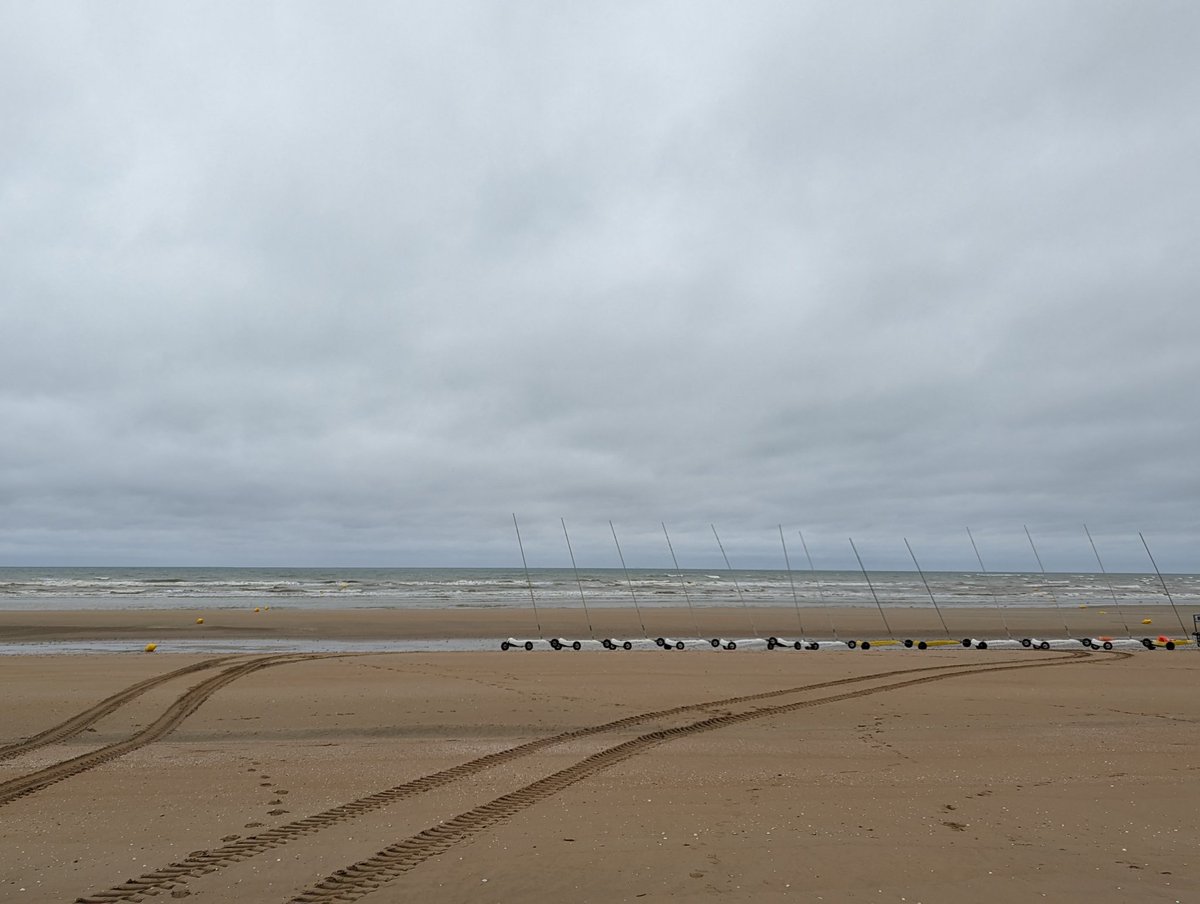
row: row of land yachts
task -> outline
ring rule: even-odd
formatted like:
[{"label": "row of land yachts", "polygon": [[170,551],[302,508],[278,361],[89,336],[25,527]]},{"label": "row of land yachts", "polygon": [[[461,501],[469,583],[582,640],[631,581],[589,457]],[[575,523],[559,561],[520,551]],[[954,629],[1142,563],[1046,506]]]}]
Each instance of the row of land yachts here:
[{"label": "row of land yachts", "polygon": [[[1191,643],[1186,639],[1172,639],[1164,636],[1135,638],[1091,637],[1059,639],[1045,639],[1033,637],[996,639],[987,640],[968,637],[960,639],[915,640],[911,638],[874,640],[846,639],[820,640],[800,639],[790,640],[777,637],[732,639],[719,637],[682,639],[661,636],[654,638],[632,639],[570,639],[559,637],[528,639],[509,638],[500,643],[502,651],[543,649],[580,651],[586,649],[618,650],[655,649],[667,650],[708,649],[728,650],[745,649],[843,650],[889,648],[926,650],[931,648],[1010,649],[1062,650],[1083,647],[1096,651],[1117,649],[1174,650],[1178,645]],[[1200,644],[1200,632],[1195,641]]]}]

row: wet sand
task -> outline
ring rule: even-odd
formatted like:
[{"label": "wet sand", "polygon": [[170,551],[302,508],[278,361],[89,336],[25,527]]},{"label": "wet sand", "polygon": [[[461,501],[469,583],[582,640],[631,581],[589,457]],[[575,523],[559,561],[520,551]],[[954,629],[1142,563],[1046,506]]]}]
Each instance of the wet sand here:
[{"label": "wet sand", "polygon": [[[90,639],[155,641],[168,647],[171,639],[224,638],[366,640],[399,640],[448,638],[565,637],[768,637],[807,637],[906,638],[926,639],[976,637],[991,639],[1030,636],[1054,638],[1094,636],[1126,637],[1126,624],[1134,637],[1166,635],[1175,638],[1186,637],[1169,606],[1125,607],[1125,624],[1114,608],[959,608],[942,610],[945,627],[933,607],[885,608],[883,617],[874,607],[802,608],[798,619],[795,608],[698,608],[694,610],[644,608],[639,616],[633,609],[600,608],[540,609],[536,618],[530,609],[379,609],[303,610],[280,607],[208,608],[190,606],[171,609],[48,611],[0,611],[0,642],[37,642]],[[1143,618],[1151,618],[1151,626],[1141,625]]]},{"label": "wet sand", "polygon": [[[95,895],[107,900],[288,901],[597,901],[1197,901],[1200,791],[1200,655],[1192,648],[1131,654],[947,649],[784,653],[484,653],[222,658],[159,654],[0,657],[0,901],[68,901]],[[267,631],[316,631],[324,619],[354,638],[403,628],[378,609],[352,627],[345,613],[280,613]],[[10,746],[141,682],[143,690],[59,739],[12,753]],[[237,631],[249,615],[213,610],[203,627]],[[129,749],[80,770],[67,761],[120,743]],[[3,790],[49,771],[46,784],[14,798]],[[142,612],[120,630],[171,627]],[[87,626],[77,613],[54,613],[68,629]],[[197,707],[171,708],[190,693]]]}]

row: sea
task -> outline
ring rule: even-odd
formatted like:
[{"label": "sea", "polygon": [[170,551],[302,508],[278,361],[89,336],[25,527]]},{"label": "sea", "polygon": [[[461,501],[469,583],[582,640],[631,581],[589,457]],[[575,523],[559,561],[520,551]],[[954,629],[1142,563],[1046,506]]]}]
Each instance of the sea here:
[{"label": "sea", "polygon": [[1169,574],[1161,579],[1154,574],[926,572],[869,572],[756,570],[686,571],[643,569],[578,569],[444,568],[180,568],[0,567],[0,610],[93,610],[245,607],[258,604],[299,609],[375,608],[394,609],[443,609],[565,607],[639,607],[814,606],[872,606],[926,607],[1005,606],[1156,605],[1172,602],[1194,610],[1200,602],[1200,574]]}]

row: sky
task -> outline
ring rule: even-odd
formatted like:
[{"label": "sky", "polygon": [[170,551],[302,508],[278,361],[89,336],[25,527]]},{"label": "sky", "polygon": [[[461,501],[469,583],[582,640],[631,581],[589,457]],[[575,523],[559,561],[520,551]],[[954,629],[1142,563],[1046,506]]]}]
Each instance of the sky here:
[{"label": "sky", "polygon": [[1141,530],[1165,571],[1200,571],[1200,214],[1199,6],[1189,2],[762,2],[438,3],[2,3],[0,20],[0,565],[520,565],[514,513],[531,567],[569,565],[563,523],[582,566],[618,565],[610,520],[631,567],[669,563],[664,523],[684,568],[721,563],[714,526],[735,566],[770,567],[803,560],[801,530],[819,567],[853,568],[852,537],[870,568],[910,568],[906,537],[927,570],[977,568],[967,525],[990,569],[1037,570],[1027,525],[1048,571],[1096,570],[1086,523],[1109,570],[1148,571]]}]

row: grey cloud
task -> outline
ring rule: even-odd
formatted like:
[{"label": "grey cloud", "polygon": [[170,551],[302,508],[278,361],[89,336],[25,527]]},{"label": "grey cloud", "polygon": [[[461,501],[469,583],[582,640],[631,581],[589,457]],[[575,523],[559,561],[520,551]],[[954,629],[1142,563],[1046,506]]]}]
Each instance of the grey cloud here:
[{"label": "grey cloud", "polygon": [[855,535],[878,567],[908,567],[903,535],[937,567],[971,567],[963,525],[976,529],[996,567],[1031,568],[1020,525],[1029,523],[1053,568],[1091,567],[1079,525],[1086,520],[1111,547],[1114,567],[1145,568],[1136,529],[1146,527],[1168,568],[1196,570],[1197,306],[1194,56],[1188,43],[1198,15],[1189,4],[825,5],[657,4],[596,7],[455,5],[232,7],[11,8],[4,12],[0,152],[0,420],[0,562],[516,564],[511,512],[527,523],[532,556],[549,565],[565,560],[559,516],[578,526],[581,557],[612,565],[608,517],[627,538],[631,563],[662,564],[661,520],[678,533],[682,564],[719,565],[708,524],[716,523],[738,565],[779,561],[777,525],[804,530],[822,564],[853,566],[845,537]]}]

